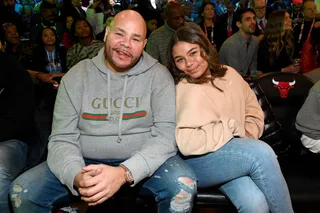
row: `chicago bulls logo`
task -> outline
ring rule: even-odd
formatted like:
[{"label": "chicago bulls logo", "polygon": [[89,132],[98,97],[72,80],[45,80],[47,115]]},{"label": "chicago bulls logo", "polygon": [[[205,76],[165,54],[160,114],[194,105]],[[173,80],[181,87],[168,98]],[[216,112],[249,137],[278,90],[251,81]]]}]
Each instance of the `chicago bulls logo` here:
[{"label": "chicago bulls logo", "polygon": [[272,82],[274,85],[274,87],[278,88],[280,93],[281,98],[287,98],[289,93],[289,91],[292,87],[293,89],[295,84],[296,83],[294,79],[292,82],[289,82],[275,81],[273,77]]}]

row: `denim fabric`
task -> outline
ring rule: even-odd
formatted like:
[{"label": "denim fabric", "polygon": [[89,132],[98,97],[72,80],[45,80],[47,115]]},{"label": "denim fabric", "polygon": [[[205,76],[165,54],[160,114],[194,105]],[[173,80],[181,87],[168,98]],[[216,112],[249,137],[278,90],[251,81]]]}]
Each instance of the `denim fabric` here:
[{"label": "denim fabric", "polygon": [[[176,213],[185,212],[192,212],[193,198],[196,193],[197,188],[195,180],[195,174],[187,164],[178,156],[173,156],[164,163],[151,177],[146,179],[137,186],[140,186],[138,193],[142,196],[154,196],[158,204],[158,212],[163,213],[172,212]],[[13,207],[15,213],[46,213],[50,212],[53,207],[67,205],[70,201],[70,193],[67,188],[58,180],[50,170],[46,162],[45,162],[19,176],[12,184],[10,188],[10,195]],[[109,160],[99,161],[91,159],[86,159],[85,161],[87,165],[92,164],[102,163],[113,166],[118,165],[125,160]],[[192,178],[192,184],[183,184],[179,178]]]},{"label": "denim fabric", "polygon": [[0,207],[1,213],[9,213],[8,197],[10,184],[19,174],[23,169],[25,165],[28,148],[26,144],[18,140],[7,140],[9,141],[0,142]]},{"label": "denim fabric", "polygon": [[215,152],[200,156],[186,157],[185,160],[194,170],[198,179],[198,187],[220,186],[220,190],[228,197],[240,213],[268,213],[269,211],[273,213],[292,213],[293,211],[289,193],[287,185],[284,179],[276,156],[271,147],[264,142],[252,139],[248,139],[234,138],[221,148]]}]

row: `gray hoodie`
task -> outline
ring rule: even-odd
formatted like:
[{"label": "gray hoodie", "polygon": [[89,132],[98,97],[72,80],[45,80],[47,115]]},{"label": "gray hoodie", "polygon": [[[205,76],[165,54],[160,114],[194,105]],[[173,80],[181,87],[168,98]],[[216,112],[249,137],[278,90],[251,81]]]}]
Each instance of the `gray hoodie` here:
[{"label": "gray hoodie", "polygon": [[315,140],[319,140],[320,138],[320,81],[319,81],[310,89],[309,94],[301,109],[299,111],[296,118],[296,128],[300,131],[306,136]]},{"label": "gray hoodie", "polygon": [[104,62],[104,47],[96,57],[79,62],[62,79],[56,100],[51,134],[49,141],[48,165],[51,170],[62,183],[67,185],[74,195],[78,194],[74,189],[73,184],[74,178],[84,165],[84,158],[93,159],[126,159],[123,163],[132,173],[135,184],[150,176],[170,157],[176,154],[177,149],[175,141],[175,86],[169,71],[150,56],[144,52],[138,63],[129,72],[119,73],[114,73],[107,68]]}]

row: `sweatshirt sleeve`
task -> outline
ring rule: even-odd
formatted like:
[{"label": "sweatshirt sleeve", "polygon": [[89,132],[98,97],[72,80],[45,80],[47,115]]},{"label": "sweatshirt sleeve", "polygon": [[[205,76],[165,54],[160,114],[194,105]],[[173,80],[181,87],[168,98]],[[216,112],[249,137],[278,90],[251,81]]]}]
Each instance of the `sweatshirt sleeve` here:
[{"label": "sweatshirt sleeve", "polygon": [[88,8],[86,12],[86,18],[87,20],[93,28],[94,32],[95,31],[96,25],[96,14],[95,9],[91,8]]},{"label": "sweatshirt sleeve", "polygon": [[245,128],[246,132],[250,134],[250,138],[251,136],[255,139],[259,139],[262,135],[264,130],[264,114],[259,104],[256,96],[253,91],[248,84],[248,83],[243,80],[244,87],[245,91],[246,102],[245,103]]},{"label": "sweatshirt sleeve", "polygon": [[65,78],[69,73],[62,79],[59,89],[56,100],[53,119],[52,132],[49,139],[48,150],[48,157],[47,162],[49,167],[55,176],[59,179],[62,184],[65,184],[74,195],[78,195],[77,191],[74,188],[73,184],[75,175],[83,170],[82,169],[85,165],[81,150],[79,139],[80,133],[78,126],[79,115],[81,103],[81,84],[72,84],[72,82],[66,83]]},{"label": "sweatshirt sleeve", "polygon": [[184,156],[191,155],[199,155],[209,153],[217,150],[229,141],[234,136],[238,136],[243,137],[245,133],[243,126],[239,122],[232,118],[221,116],[220,114],[210,102],[208,97],[204,93],[200,92],[194,88],[190,88],[189,90],[179,90],[179,95],[177,98],[177,117],[176,138],[179,149]]},{"label": "sweatshirt sleeve", "polygon": [[164,69],[159,69],[155,75],[152,82],[151,101],[151,107],[154,125],[151,128],[151,135],[148,141],[145,142],[140,151],[133,153],[132,157],[122,163],[124,165],[131,171],[134,179],[134,184],[138,183],[145,178],[150,176],[169,158],[175,155],[177,151],[175,140],[175,113],[176,109],[175,104],[175,86],[172,78],[168,70]]},{"label": "sweatshirt sleeve", "polygon": [[159,48],[157,44],[157,38],[155,33],[154,32],[149,36],[146,47],[146,52],[155,59],[159,61],[160,63],[160,55]]}]

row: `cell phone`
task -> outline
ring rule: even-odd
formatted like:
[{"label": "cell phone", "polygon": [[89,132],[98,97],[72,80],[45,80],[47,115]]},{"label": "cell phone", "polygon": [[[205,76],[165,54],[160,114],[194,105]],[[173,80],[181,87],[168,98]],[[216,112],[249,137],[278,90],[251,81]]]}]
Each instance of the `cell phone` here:
[{"label": "cell phone", "polygon": [[51,79],[57,82],[59,83],[57,84],[60,84],[62,77],[61,76],[57,76]]}]

